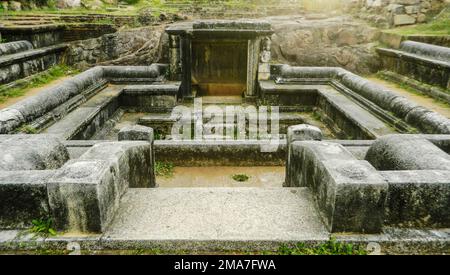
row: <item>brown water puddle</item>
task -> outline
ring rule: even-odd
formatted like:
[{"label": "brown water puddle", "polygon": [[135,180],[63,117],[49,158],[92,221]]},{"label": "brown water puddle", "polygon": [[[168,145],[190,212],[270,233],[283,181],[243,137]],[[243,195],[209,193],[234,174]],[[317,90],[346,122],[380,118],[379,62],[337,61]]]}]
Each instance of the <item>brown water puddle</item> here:
[{"label": "brown water puddle", "polygon": [[392,91],[408,99],[417,104],[427,108],[440,114],[450,119],[450,107],[440,102],[439,102],[432,98],[427,96],[413,93],[406,90],[402,88],[398,85],[394,83],[390,82],[374,77],[366,78],[375,83],[379,84],[388,88]]},{"label": "brown water puddle", "polygon": [[[161,188],[197,187],[282,187],[285,177],[285,166],[248,167],[216,166],[214,167],[175,167],[174,172],[172,177],[157,177],[157,182]],[[245,174],[251,178],[245,182],[237,182],[232,177],[237,174]]]}]

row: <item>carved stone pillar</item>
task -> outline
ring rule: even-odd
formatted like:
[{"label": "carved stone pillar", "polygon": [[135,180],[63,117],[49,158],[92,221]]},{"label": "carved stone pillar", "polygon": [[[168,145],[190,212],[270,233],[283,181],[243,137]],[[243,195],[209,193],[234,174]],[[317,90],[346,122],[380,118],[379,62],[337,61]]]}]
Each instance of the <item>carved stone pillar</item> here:
[{"label": "carved stone pillar", "polygon": [[247,74],[247,84],[246,97],[252,97],[256,96],[256,83],[258,68],[258,63],[260,48],[260,39],[253,39],[248,41],[248,51]]},{"label": "carved stone pillar", "polygon": [[170,65],[170,80],[179,81],[181,81],[182,73],[181,69],[180,46],[180,37],[175,35],[170,35],[169,38],[169,45],[170,49],[169,53]]},{"label": "carved stone pillar", "polygon": [[271,41],[270,37],[264,37],[261,41],[261,48],[259,64],[258,69],[258,80],[269,80],[270,78],[270,70],[271,50]]}]

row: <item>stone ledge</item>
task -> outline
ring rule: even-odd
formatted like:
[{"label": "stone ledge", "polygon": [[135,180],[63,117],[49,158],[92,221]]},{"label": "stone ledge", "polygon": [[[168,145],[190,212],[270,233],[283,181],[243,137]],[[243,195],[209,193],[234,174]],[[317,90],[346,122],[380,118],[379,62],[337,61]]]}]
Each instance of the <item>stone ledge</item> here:
[{"label": "stone ledge", "polygon": [[133,80],[136,78],[143,78],[147,80],[152,79],[152,83],[158,77],[164,78],[165,71],[168,66],[161,64],[154,64],[150,66],[101,66],[92,68],[61,83],[57,86],[53,86],[41,92],[37,95],[27,98],[7,108],[0,111],[0,134],[9,133],[24,123],[30,122],[35,119],[53,110],[71,98],[75,96],[105,80],[112,82]]},{"label": "stone ledge", "polygon": [[328,236],[312,237],[304,239],[278,240],[230,240],[220,241],[215,239],[209,240],[178,240],[172,239],[162,240],[152,239],[130,240],[126,238],[107,238],[102,235],[78,236],[62,236],[43,238],[36,238],[31,235],[25,235],[20,230],[0,230],[0,251],[8,252],[15,251],[31,252],[40,249],[66,250],[69,243],[77,243],[83,251],[99,251],[95,254],[102,254],[102,251],[126,251],[135,252],[141,250],[156,250],[169,254],[182,251],[191,252],[234,252],[240,251],[245,253],[257,251],[278,251],[281,245],[294,246],[301,242],[307,245],[318,245],[326,242],[333,236],[337,241],[350,243],[364,247],[375,244],[381,245],[379,253],[390,255],[405,254],[409,255],[424,254],[443,254],[448,253],[450,246],[450,229],[426,230],[391,228],[384,228],[380,234],[329,234]]},{"label": "stone ledge", "polygon": [[292,67],[288,65],[273,65],[271,69],[273,78],[288,82],[292,78],[294,82],[303,78],[310,79],[316,77],[322,80],[325,78],[337,80],[355,92],[368,99],[385,110],[393,113],[403,120],[418,128],[425,133],[430,134],[436,133],[441,134],[450,134],[450,120],[443,116],[411,102],[405,98],[397,95],[385,87],[372,83],[364,78],[347,71],[341,68],[329,67]]},{"label": "stone ledge", "polygon": [[35,58],[44,56],[51,53],[60,52],[64,51],[67,47],[67,45],[63,44],[59,44],[61,45],[56,45],[37,49],[33,49],[21,52],[11,54],[2,56],[0,56],[0,66],[3,67],[9,65],[14,64]]}]

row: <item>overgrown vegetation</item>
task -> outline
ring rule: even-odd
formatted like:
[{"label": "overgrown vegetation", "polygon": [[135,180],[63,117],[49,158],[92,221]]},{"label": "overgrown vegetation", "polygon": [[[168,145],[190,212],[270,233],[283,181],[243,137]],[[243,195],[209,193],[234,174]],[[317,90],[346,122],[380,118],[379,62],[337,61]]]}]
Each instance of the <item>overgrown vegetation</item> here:
[{"label": "overgrown vegetation", "polygon": [[366,250],[354,245],[350,243],[338,242],[335,238],[331,238],[328,242],[319,245],[313,246],[308,246],[304,243],[299,243],[295,246],[291,247],[284,245],[279,248],[278,254],[283,255],[367,255],[368,253]]},{"label": "overgrown vegetation", "polygon": [[251,177],[245,174],[236,174],[232,176],[233,180],[237,181],[238,182],[247,182],[250,178]]},{"label": "overgrown vegetation", "polygon": [[403,35],[450,35],[450,8],[448,8],[443,11],[435,18],[430,20],[430,22],[425,24],[420,24],[413,26],[396,28],[388,31],[389,32],[397,33]]},{"label": "overgrown vegetation", "polygon": [[4,85],[0,87],[0,103],[4,102],[10,98],[19,97],[25,95],[29,90],[33,88],[37,88],[45,85],[61,77],[73,75],[79,73],[79,71],[67,66],[63,65],[56,65],[44,72],[36,75],[27,80],[23,81],[21,87],[15,88],[8,88]]},{"label": "overgrown vegetation", "polygon": [[[303,243],[299,243],[294,246],[283,245],[276,251],[231,251],[227,250],[221,251],[206,251],[198,250],[194,251],[190,250],[173,250],[151,249],[123,250],[82,250],[81,255],[368,255],[369,251],[357,245],[349,243],[339,242],[332,238],[327,242],[313,246],[309,246]],[[26,254],[45,255],[65,255],[71,252],[67,250],[57,250],[41,248],[31,251],[27,251]],[[15,255],[18,252],[14,251]]]},{"label": "overgrown vegetation", "polygon": [[128,3],[126,4],[132,5],[136,4],[141,1],[139,0],[123,0],[123,2]]},{"label": "overgrown vegetation", "polygon": [[56,236],[57,234],[56,230],[53,227],[53,220],[49,218],[42,218],[40,219],[36,219],[32,221],[33,226],[30,228],[29,232],[39,236],[45,237],[52,236]]},{"label": "overgrown vegetation", "polygon": [[158,162],[158,160],[155,164],[155,174],[156,176],[167,177],[172,177],[174,172],[174,167],[173,163],[167,162]]}]

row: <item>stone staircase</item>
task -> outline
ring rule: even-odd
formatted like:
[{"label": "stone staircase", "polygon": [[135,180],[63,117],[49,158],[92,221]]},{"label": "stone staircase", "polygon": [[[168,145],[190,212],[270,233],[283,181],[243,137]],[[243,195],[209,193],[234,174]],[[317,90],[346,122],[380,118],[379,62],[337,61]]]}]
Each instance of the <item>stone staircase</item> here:
[{"label": "stone staircase", "polygon": [[162,9],[170,9],[179,11],[184,14],[195,16],[200,16],[204,18],[250,18],[277,15],[300,14],[302,10],[302,0],[215,0],[211,1],[207,0],[165,0],[162,6]]}]

